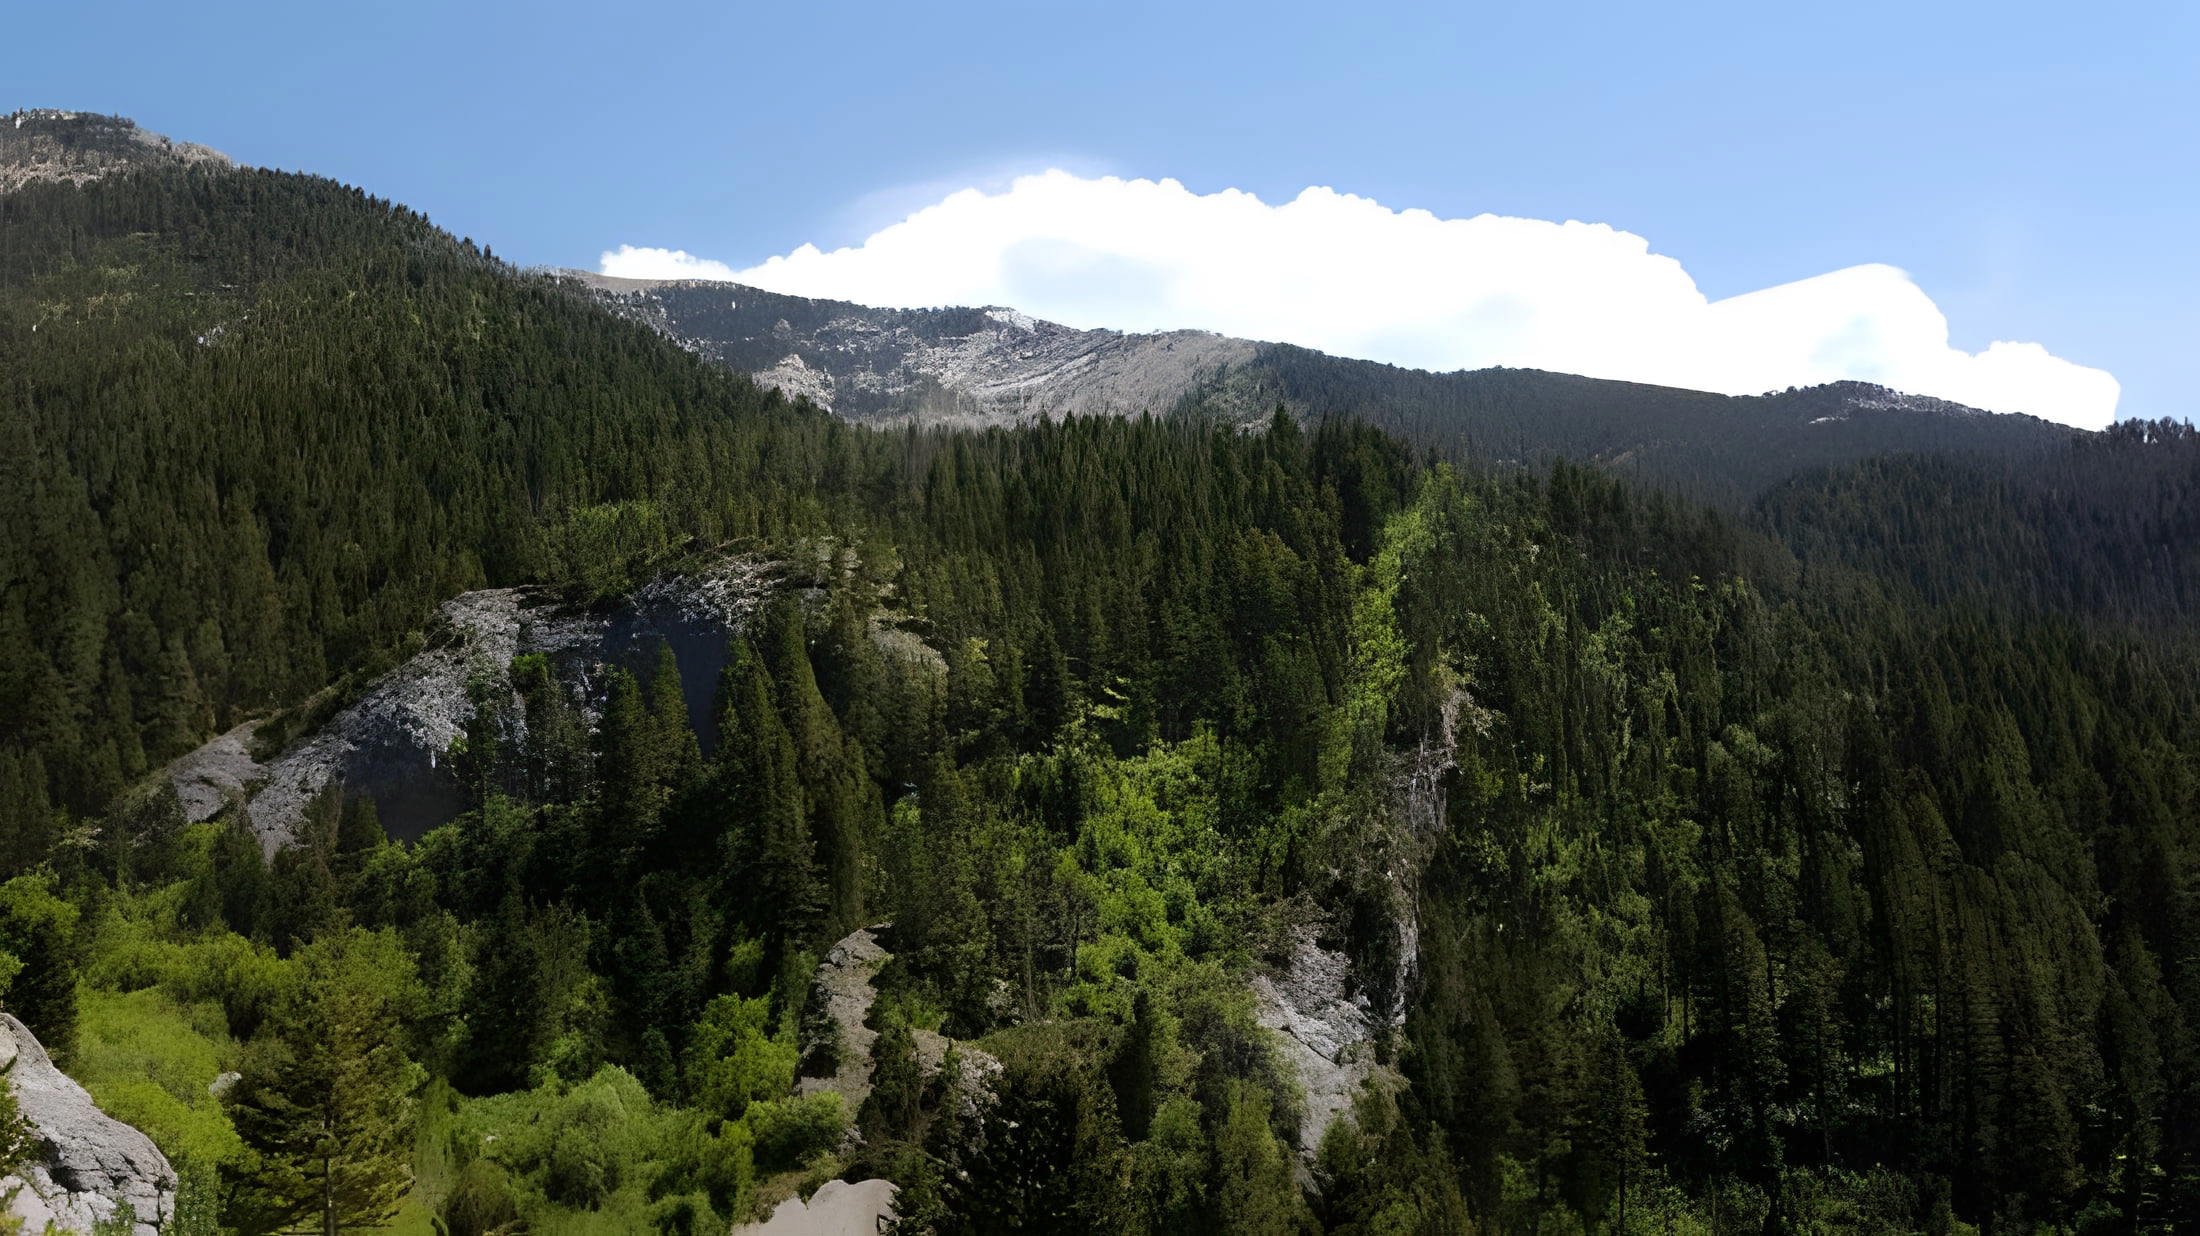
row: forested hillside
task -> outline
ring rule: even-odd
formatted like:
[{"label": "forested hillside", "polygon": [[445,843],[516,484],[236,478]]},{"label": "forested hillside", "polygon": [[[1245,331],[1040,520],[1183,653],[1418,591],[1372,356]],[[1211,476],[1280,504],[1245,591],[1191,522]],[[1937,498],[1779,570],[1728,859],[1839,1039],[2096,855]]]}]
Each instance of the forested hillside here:
[{"label": "forested hillside", "polygon": [[[894,1179],[903,1232],[2168,1231],[2200,1222],[2195,666],[2182,642],[2130,617],[2184,603],[2184,558],[2154,550],[2190,520],[2179,447],[2127,518],[2064,517],[2066,488],[1978,487],[1994,463],[1891,460],[1768,499],[1767,527],[1575,464],[1428,456],[1362,419],[1075,419],[979,432],[860,429],[780,399],[391,205],[321,179],[266,172],[155,169],[0,197],[0,527],[0,729],[0,998],[113,1113],[148,1130],[185,1176],[179,1226],[260,1233],[337,1223],[420,1232],[711,1231],[833,1177]],[[535,582],[598,600],[730,546],[783,561],[785,588],[735,640],[710,702],[718,740],[706,757],[669,653],[650,675],[605,672],[578,694],[530,657],[482,674],[456,762],[467,809],[410,845],[388,841],[367,798],[325,797],[294,844],[269,856],[235,817],[185,826],[149,769],[239,719],[293,709],[273,741],[415,645],[435,603],[468,587]],[[1308,1101],[1253,990],[1310,946],[1339,956],[1375,1028],[1369,1084],[1346,1117],[1301,1145]],[[819,961],[850,929],[891,921],[865,1100],[798,1083],[842,1064],[812,992]],[[1975,510],[2048,529],[1988,563],[1946,538]],[[2005,605],[2006,580],[2084,545],[2096,572]],[[1865,507],[1887,533],[1844,541]]]},{"label": "forested hillside", "polygon": [[2026,456],[2071,440],[2074,431],[2030,416],[1993,414],[1856,381],[1741,397],[1522,369],[1435,373],[1330,356],[1298,347],[1265,344],[1254,361],[1190,402],[1193,407],[1285,403],[1310,415],[1349,415],[1453,457],[1539,468],[1558,458],[1598,463],[1617,473],[1737,510],[1794,474],[1894,452],[1951,452],[1995,457]]},{"label": "forested hillside", "polygon": [[0,812],[37,820],[45,800],[81,812],[232,720],[298,701],[344,673],[372,669],[447,596],[484,582],[556,577],[616,586],[621,569],[695,538],[710,543],[813,521],[817,502],[855,499],[811,485],[846,435],[820,416],[796,414],[744,382],[678,360],[646,333],[619,328],[402,209],[324,180],[265,172],[192,170],[112,178],[82,188],[39,184],[0,199],[0,382],[6,394],[0,520],[19,533],[0,545],[0,694],[17,703],[0,722]]},{"label": "forested hillside", "polygon": [[2004,457],[1907,453],[1801,475],[1767,493],[1758,512],[1767,527],[1807,561],[1851,566],[1894,581],[1921,602],[2058,614],[2073,619],[2138,624],[2165,638],[2191,633],[2200,608],[2200,436],[2187,421],[2123,421],[2103,433],[2079,436],[2059,448]]}]

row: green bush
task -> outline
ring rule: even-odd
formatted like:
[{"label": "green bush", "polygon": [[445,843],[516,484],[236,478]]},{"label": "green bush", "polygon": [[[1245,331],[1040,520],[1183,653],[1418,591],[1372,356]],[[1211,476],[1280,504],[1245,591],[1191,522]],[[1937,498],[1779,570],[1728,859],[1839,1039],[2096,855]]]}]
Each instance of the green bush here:
[{"label": "green bush", "polygon": [[756,1164],[768,1170],[785,1170],[800,1166],[820,1151],[830,1151],[838,1145],[849,1122],[841,1096],[829,1091],[812,1095],[750,1103],[745,1121],[754,1139]]},{"label": "green bush", "polygon": [[609,1154],[606,1145],[582,1127],[567,1127],[557,1135],[549,1155],[545,1177],[545,1192],[550,1199],[564,1205],[593,1209],[600,1207],[618,1187],[621,1165]]},{"label": "green bush", "polygon": [[498,1236],[521,1229],[519,1209],[510,1174],[501,1166],[489,1160],[477,1159],[466,1166],[440,1208],[440,1217],[448,1236]]}]

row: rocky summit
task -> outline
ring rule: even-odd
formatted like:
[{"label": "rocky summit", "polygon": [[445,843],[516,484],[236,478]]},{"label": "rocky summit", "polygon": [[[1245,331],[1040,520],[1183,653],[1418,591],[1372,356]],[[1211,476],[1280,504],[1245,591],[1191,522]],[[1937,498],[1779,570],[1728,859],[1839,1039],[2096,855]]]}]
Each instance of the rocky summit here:
[{"label": "rocky summit", "polygon": [[963,424],[1013,423],[1041,416],[1162,414],[1253,358],[1258,344],[1205,331],[1135,333],[1070,327],[1007,308],[889,309],[778,294],[743,285],[700,280],[654,282],[563,270],[612,310],[650,326],[695,352],[854,421],[901,420]]}]

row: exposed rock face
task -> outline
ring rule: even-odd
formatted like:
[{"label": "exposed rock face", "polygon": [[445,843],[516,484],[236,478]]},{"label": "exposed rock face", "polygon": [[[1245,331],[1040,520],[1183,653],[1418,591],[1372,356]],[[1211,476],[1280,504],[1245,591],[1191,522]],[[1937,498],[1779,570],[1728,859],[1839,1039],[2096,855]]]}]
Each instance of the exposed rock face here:
[{"label": "exposed rock face", "polygon": [[834,945],[821,963],[813,980],[810,1009],[814,1016],[805,1020],[804,1070],[818,1070],[819,1061],[829,1060],[834,1066],[831,1072],[816,1071],[797,1079],[797,1092],[805,1096],[830,1090],[841,1095],[851,1115],[860,1108],[870,1091],[871,1053],[878,1034],[865,1024],[877,994],[872,981],[890,955],[877,939],[885,924],[857,930]]},{"label": "exposed rock face", "polygon": [[233,802],[243,802],[267,780],[269,770],[252,755],[251,742],[258,722],[249,722],[236,727],[173,761],[163,774],[175,790],[185,817],[193,822],[209,819]]},{"label": "exposed rock face", "polygon": [[457,814],[461,797],[445,756],[472,714],[469,685],[478,674],[501,671],[520,654],[547,654],[584,712],[593,715],[600,702],[606,663],[648,673],[661,641],[672,646],[698,734],[714,742],[710,706],[729,637],[775,587],[772,563],[736,556],[700,573],[659,579],[609,609],[580,609],[524,589],[492,589],[463,594],[442,605],[428,647],[381,678],[327,722],[264,765],[251,756],[248,726],[229,732],[172,763],[167,771],[189,820],[206,820],[231,801],[244,800],[251,826],[271,851],[290,840],[311,801],[332,783],[374,797],[379,815],[394,837],[414,837]]},{"label": "exposed rock face", "polygon": [[0,1181],[0,1191],[21,1184],[8,1211],[25,1219],[25,1231],[89,1232],[94,1224],[112,1219],[124,1204],[134,1210],[136,1236],[154,1236],[174,1215],[177,1178],[165,1157],[145,1134],[100,1112],[85,1089],[56,1069],[38,1040],[14,1017],[0,1013],[0,1067],[13,1062],[6,1078],[38,1143],[34,1160],[24,1166],[21,1176]]},{"label": "exposed rock face", "polygon": [[892,1207],[897,1187],[887,1180],[872,1179],[854,1183],[834,1179],[819,1187],[807,1203],[796,1197],[781,1203],[766,1222],[737,1226],[735,1236],[876,1236],[895,1215]]},{"label": "exposed rock face", "polygon": [[826,370],[809,367],[798,353],[791,352],[776,364],[753,375],[760,384],[777,387],[791,398],[805,398],[825,409],[832,409],[835,386],[832,376]]},{"label": "exposed rock face", "polygon": [[[803,1075],[796,1080],[797,1093],[807,1095],[829,1091],[840,1094],[851,1116],[859,1110],[871,1091],[872,1050],[879,1033],[865,1024],[877,996],[872,980],[891,957],[881,938],[890,938],[891,924],[879,924],[850,933],[829,951],[814,977],[810,1005],[813,1014],[805,1018]],[[960,1071],[956,1086],[971,1117],[981,1096],[990,1094],[1003,1065],[990,1054],[927,1029],[912,1030],[920,1076],[929,1079],[941,1072],[949,1048],[959,1046]],[[819,1066],[828,1058],[833,1065],[829,1072]]]},{"label": "exposed rock face", "polygon": [[1284,1057],[1296,1072],[1306,1095],[1297,1142],[1304,1155],[1312,1156],[1331,1124],[1349,1109],[1362,1088],[1371,1081],[1394,1081],[1398,1074],[1375,1059],[1375,1036],[1399,1023],[1395,1016],[1378,1016],[1364,994],[1351,992],[1351,961],[1341,952],[1319,946],[1310,929],[1302,929],[1286,965],[1252,979],[1258,1023],[1280,1035]]},{"label": "exposed rock face", "polygon": [[219,152],[193,143],[180,143],[142,129],[129,120],[99,114],[46,109],[26,109],[0,117],[0,194],[46,180],[81,185],[121,169],[153,163],[198,164],[227,168],[231,161]]},{"label": "exposed rock face", "polygon": [[608,308],[649,325],[694,351],[854,420],[900,419],[969,424],[1012,423],[1040,416],[1166,414],[1192,393],[1213,386],[1225,371],[1253,360],[1259,344],[1198,330],[1137,334],[1071,328],[1003,308],[896,310],[781,295],[726,282],[633,280],[571,271]]},{"label": "exposed rock face", "polygon": [[1313,923],[1298,924],[1284,963],[1252,979],[1257,1021],[1281,1035],[1283,1053],[1298,1075],[1306,1098],[1297,1144],[1307,1157],[1316,1152],[1330,1125],[1350,1108],[1363,1086],[1403,1084],[1400,1074],[1375,1059],[1376,1038],[1403,1024],[1410,993],[1419,976],[1418,883],[1429,845],[1444,828],[1448,809],[1447,779],[1455,769],[1459,726],[1485,731],[1490,717],[1456,684],[1445,692],[1432,728],[1414,747],[1392,752],[1387,775],[1390,823],[1360,851],[1373,874],[1388,886],[1397,932],[1395,971],[1388,976],[1386,1007],[1378,1008],[1354,981],[1351,959],[1340,951],[1320,946]]}]

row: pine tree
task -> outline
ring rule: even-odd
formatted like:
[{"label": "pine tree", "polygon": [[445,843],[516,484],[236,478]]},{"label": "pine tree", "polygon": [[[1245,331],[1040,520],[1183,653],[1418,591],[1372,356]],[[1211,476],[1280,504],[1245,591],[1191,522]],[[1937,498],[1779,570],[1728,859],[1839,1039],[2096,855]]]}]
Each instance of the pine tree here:
[{"label": "pine tree", "polygon": [[677,662],[669,643],[661,641],[648,690],[650,712],[658,750],[658,776],[668,800],[686,787],[701,765],[698,741],[690,719]]},{"label": "pine tree", "polygon": [[1219,1222],[1217,1231],[1255,1236],[1267,1236],[1316,1230],[1297,1185],[1286,1153],[1269,1125],[1269,1103],[1266,1094],[1254,1085],[1233,1083],[1227,1113],[1215,1141],[1215,1208]]},{"label": "pine tree", "polygon": [[1609,1215],[1614,1233],[1630,1231],[1629,1202],[1640,1198],[1648,1161],[1646,1120],[1647,1108],[1640,1078],[1618,1033],[1608,1029],[1598,1034],[1592,1048],[1586,1081],[1588,1092],[1580,1138],[1588,1194],[1583,1210],[1593,1218]]},{"label": "pine tree", "polygon": [[917,1134],[923,1085],[911,1031],[905,1019],[893,1018],[881,1029],[871,1048],[872,1088],[858,1115],[858,1125],[867,1141],[877,1144],[912,1138]]},{"label": "pine tree", "polygon": [[522,701],[527,736],[522,792],[529,801],[544,803],[572,802],[587,792],[591,763],[585,730],[567,689],[557,678],[547,657],[534,653],[515,659],[511,672],[513,684]]},{"label": "pine tree", "polygon": [[296,955],[297,984],[253,1044],[229,1103],[239,1134],[258,1157],[247,1206],[267,1229],[305,1223],[325,1236],[388,1224],[411,1183],[412,1099],[423,1072],[405,1053],[406,1022],[417,1013],[420,996],[410,957],[395,933],[353,929],[323,936]]},{"label": "pine tree", "polygon": [[723,674],[719,709],[723,739],[720,761],[729,802],[723,805],[754,824],[740,833],[743,852],[736,858],[757,873],[754,897],[757,921],[768,924],[781,947],[790,951],[812,936],[825,910],[793,741],[779,713],[773,680],[748,640],[736,637]]},{"label": "pine tree", "polygon": [[597,732],[595,823],[590,845],[594,853],[616,859],[622,873],[630,870],[629,863],[653,840],[667,800],[664,785],[664,753],[658,726],[645,707],[642,692],[633,674],[623,669],[614,669],[609,674],[608,698]]}]

